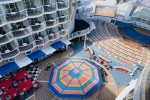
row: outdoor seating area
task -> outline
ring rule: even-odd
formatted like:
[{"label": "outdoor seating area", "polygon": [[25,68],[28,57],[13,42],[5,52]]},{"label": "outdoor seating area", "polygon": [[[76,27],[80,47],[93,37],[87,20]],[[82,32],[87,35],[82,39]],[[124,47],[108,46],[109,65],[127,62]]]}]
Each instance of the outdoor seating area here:
[{"label": "outdoor seating area", "polygon": [[[97,28],[91,32],[92,33],[88,35],[88,39],[94,43],[100,48],[101,52],[105,52],[106,55],[110,57],[115,59],[116,60],[120,61],[126,64],[126,65],[135,66],[138,64],[142,65],[143,66],[147,66],[149,59],[150,61],[149,55],[150,57],[150,53],[148,48],[142,46],[142,45],[135,42],[124,39],[120,34],[118,30],[118,27],[107,22],[99,20],[93,20]],[[102,62],[102,59],[98,61],[101,62]]]},{"label": "outdoor seating area", "polygon": [[100,55],[96,56],[94,53],[94,52],[90,47],[86,46],[86,50],[87,50],[90,56],[90,59],[95,60],[99,63],[105,66],[108,70],[113,68],[111,65],[111,61],[105,58]]},{"label": "outdoor seating area", "polygon": [[31,65],[29,66],[28,66],[24,68],[18,70],[14,72],[10,72],[7,76],[3,77],[0,81],[0,99],[5,100],[11,100],[15,99],[19,100],[21,99],[25,99],[27,95],[34,91],[36,91],[39,87],[40,89],[40,85],[37,81],[37,76],[39,75],[39,71],[38,66]]}]

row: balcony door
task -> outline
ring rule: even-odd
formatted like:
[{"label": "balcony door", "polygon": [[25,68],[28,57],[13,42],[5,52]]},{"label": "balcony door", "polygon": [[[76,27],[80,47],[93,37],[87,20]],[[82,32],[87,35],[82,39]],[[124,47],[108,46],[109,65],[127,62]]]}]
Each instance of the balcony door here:
[{"label": "balcony door", "polygon": [[5,53],[6,50],[8,50],[12,51],[13,49],[10,43],[7,43],[7,44],[0,46],[0,51],[3,53]]},{"label": "balcony door", "polygon": [[51,14],[46,14],[45,17],[46,20],[51,20],[52,19]]},{"label": "balcony door", "polygon": [[23,22],[19,22],[17,23],[12,23],[11,25],[13,30],[17,30],[24,27]]},{"label": "balcony door", "polygon": [[5,6],[4,7],[6,12],[9,13],[14,12],[18,12],[18,8],[16,3],[8,3],[10,4],[5,4]]},{"label": "balcony door", "polygon": [[42,0],[42,4],[45,5],[50,5],[50,1],[48,0]]},{"label": "balcony door", "polygon": [[35,0],[24,0],[24,2],[26,6],[26,8],[36,8],[34,1]]},{"label": "balcony door", "polygon": [[18,39],[19,46],[22,46],[24,42],[25,43],[29,44],[29,42],[28,37],[24,37],[26,38]]}]

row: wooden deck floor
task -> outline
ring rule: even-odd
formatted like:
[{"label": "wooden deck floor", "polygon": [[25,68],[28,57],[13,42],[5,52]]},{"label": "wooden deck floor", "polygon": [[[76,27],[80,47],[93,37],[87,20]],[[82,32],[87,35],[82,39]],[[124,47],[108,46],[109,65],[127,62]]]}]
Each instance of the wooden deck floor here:
[{"label": "wooden deck floor", "polygon": [[[44,69],[48,62],[52,62],[56,64],[56,65],[68,58],[73,54],[73,50],[74,49],[70,48],[68,50],[62,53],[57,54],[39,63],[38,65],[40,69],[40,74],[38,78],[38,82],[43,86],[35,92],[33,97],[30,99],[35,100],[82,100],[80,99],[72,99],[68,98],[70,99],[57,98],[52,94],[48,88],[49,75],[51,70],[46,71],[45,69],[44,71]],[[84,99],[85,100],[115,100],[115,99],[117,95],[117,91],[115,82],[112,76],[111,75],[103,65],[102,67],[99,63],[99,67],[100,66],[105,70],[108,75],[107,77],[106,75],[107,82],[106,82],[90,95],[88,98]],[[98,64],[97,62],[94,63]]]}]

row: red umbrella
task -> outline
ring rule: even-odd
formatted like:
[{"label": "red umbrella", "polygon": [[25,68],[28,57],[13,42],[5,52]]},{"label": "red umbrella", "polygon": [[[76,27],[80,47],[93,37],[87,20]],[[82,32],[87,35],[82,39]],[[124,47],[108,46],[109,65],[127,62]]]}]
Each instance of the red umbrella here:
[{"label": "red umbrella", "polygon": [[2,96],[3,100],[12,100],[18,95],[18,91],[14,88],[9,88],[11,89],[6,90],[3,94]]},{"label": "red umbrella", "polygon": [[10,79],[5,79],[1,81],[0,82],[0,89],[10,88],[8,87],[12,86],[12,80]]},{"label": "red umbrella", "polygon": [[24,70],[20,71],[18,71],[14,76],[15,80],[20,80],[24,79],[27,75],[27,72]]},{"label": "red umbrella", "polygon": [[19,83],[18,88],[19,91],[25,91],[29,90],[32,86],[32,82],[29,80],[24,80],[26,81],[21,81],[23,82]]}]

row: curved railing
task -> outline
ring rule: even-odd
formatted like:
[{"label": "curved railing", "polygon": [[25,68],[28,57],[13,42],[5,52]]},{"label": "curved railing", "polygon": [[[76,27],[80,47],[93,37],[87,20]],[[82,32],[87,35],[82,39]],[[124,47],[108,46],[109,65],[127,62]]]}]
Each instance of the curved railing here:
[{"label": "curved railing", "polygon": [[90,28],[88,28],[81,31],[78,31],[71,34],[67,35],[68,40],[73,40],[71,39],[77,38],[90,33]]}]

